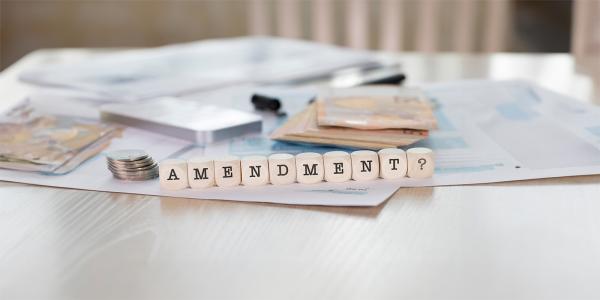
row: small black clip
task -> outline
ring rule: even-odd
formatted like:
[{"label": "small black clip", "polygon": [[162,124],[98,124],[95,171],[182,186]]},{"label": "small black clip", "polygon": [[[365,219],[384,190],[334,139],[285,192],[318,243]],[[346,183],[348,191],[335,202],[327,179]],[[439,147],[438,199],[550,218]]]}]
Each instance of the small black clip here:
[{"label": "small black clip", "polygon": [[253,94],[251,98],[251,101],[255,109],[261,111],[271,111],[276,113],[281,107],[281,102],[279,99],[263,95],[257,94]]}]

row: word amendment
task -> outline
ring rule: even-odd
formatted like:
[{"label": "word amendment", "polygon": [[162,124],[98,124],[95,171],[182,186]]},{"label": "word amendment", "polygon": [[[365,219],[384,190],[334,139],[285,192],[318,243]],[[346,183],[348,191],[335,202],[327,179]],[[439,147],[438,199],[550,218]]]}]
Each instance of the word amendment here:
[{"label": "word amendment", "polygon": [[310,152],[294,155],[282,153],[265,156],[248,156],[241,158],[234,156],[228,156],[211,159],[212,158],[198,157],[187,160],[179,159],[168,159],[161,162],[159,168],[160,184],[163,189],[205,188],[213,186],[226,187],[241,185],[256,186],[269,184],[278,185],[283,185],[297,182],[307,184],[316,183],[324,181],[335,182],[374,180],[378,178],[391,179],[406,177],[417,178],[430,178],[433,174],[434,166],[433,153],[431,149],[418,147],[405,150],[394,148],[383,149],[377,152],[366,150],[360,150],[349,153],[342,151],[333,151],[322,154]]}]

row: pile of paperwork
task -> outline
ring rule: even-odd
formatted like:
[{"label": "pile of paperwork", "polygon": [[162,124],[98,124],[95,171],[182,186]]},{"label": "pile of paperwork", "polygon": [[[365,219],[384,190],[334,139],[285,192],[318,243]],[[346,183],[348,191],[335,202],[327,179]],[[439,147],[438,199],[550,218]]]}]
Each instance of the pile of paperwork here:
[{"label": "pile of paperwork", "polygon": [[[425,93],[434,101],[438,128],[429,132],[429,137],[415,145],[433,148],[436,155],[436,169],[433,178],[425,179],[378,180],[367,182],[300,184],[285,186],[214,188],[199,190],[164,191],[159,188],[158,180],[142,182],[125,182],[114,179],[106,167],[105,158],[101,155],[89,160],[69,174],[61,176],[46,176],[41,174],[0,169],[0,180],[91,190],[196,198],[296,204],[369,206],[381,204],[400,187],[452,185],[497,182],[538,178],[595,174],[600,174],[600,109],[522,81],[465,81],[424,86]],[[326,152],[336,148],[308,146],[270,140],[268,136],[274,129],[285,122],[285,117],[264,114],[263,132],[201,147],[182,140],[128,127],[121,138],[114,139],[107,151],[126,148],[143,148],[158,161],[168,158],[232,154],[237,155],[267,154],[279,152],[296,153],[309,151]],[[250,95],[258,93],[280,98],[289,116],[302,111],[316,92],[311,89],[286,89],[260,88],[250,85],[191,96],[187,100],[251,111]],[[66,100],[48,105],[38,104],[50,113],[81,114],[85,112]]]},{"label": "pile of paperwork", "polygon": [[41,67],[26,71],[20,75],[20,79],[28,83],[55,88],[68,89],[70,94],[81,99],[104,101],[134,101],[164,96],[176,96],[243,83],[274,84],[288,83],[327,75],[337,70],[352,67],[366,68],[379,65],[372,53],[305,41],[279,38],[259,37],[243,37],[230,39],[217,39],[145,49],[122,51],[75,63]]},{"label": "pile of paperwork", "polygon": [[385,88],[373,86],[369,87],[332,89],[326,87],[320,90],[316,102],[310,105],[304,110],[291,118],[271,135],[274,140],[289,141],[377,150],[385,148],[393,148],[409,145],[428,137],[428,130],[436,128],[436,122],[431,102],[419,88],[396,87],[392,86]]}]

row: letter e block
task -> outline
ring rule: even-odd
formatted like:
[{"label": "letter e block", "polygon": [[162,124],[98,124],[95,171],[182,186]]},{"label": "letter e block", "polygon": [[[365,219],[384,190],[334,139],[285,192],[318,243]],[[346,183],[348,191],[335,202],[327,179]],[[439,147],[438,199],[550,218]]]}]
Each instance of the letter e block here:
[{"label": "letter e block", "polygon": [[352,163],[350,154],[346,152],[342,151],[331,151],[323,154],[323,159],[325,175],[324,176],[325,180],[329,182],[341,182],[350,181],[352,174]]},{"label": "letter e block", "polygon": [[241,182],[241,174],[240,159],[236,156],[226,156],[214,159],[215,177],[215,181],[217,186],[224,187],[238,186]]}]

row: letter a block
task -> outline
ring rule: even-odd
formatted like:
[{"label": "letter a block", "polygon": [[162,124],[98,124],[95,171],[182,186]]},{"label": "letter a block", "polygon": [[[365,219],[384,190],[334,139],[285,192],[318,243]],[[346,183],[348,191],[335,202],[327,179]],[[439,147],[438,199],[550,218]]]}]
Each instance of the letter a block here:
[{"label": "letter a block", "polygon": [[282,154],[274,154],[270,155],[268,159],[269,163],[269,170],[270,182],[275,185],[281,185],[294,183],[296,180],[296,166],[295,157],[290,154],[280,153]]},{"label": "letter a block", "polygon": [[323,154],[323,160],[325,173],[324,177],[326,181],[331,182],[343,182],[351,180],[352,172],[351,157],[349,153],[342,151],[331,151]]},{"label": "letter a block", "polygon": [[196,157],[188,160],[188,178],[190,187],[194,189],[199,188],[204,188],[214,186],[215,182],[214,163],[212,159],[201,157]]},{"label": "letter a block", "polygon": [[187,162],[181,159],[168,159],[161,162],[159,166],[159,170],[160,184],[161,188],[172,190],[176,190],[183,189],[188,187],[188,183]]},{"label": "letter a block", "polygon": [[431,149],[418,147],[419,148],[411,148],[406,151],[407,155],[408,169],[408,177],[415,178],[427,178],[432,177],[434,170],[434,165],[433,152]]},{"label": "letter a block", "polygon": [[323,181],[324,176],[323,159],[321,154],[317,153],[309,152],[297,154],[296,157],[296,167],[297,181],[300,183],[315,183]]},{"label": "letter a block", "polygon": [[386,179],[395,179],[405,177],[407,172],[407,162],[406,153],[404,150],[396,148],[388,148],[380,150],[378,153],[380,162],[380,177]]},{"label": "letter a block", "polygon": [[269,166],[268,162],[267,157],[263,156],[250,156],[242,158],[241,162],[242,180],[242,184],[247,186],[266,185],[269,181]]},{"label": "letter a block", "polygon": [[215,181],[218,186],[223,187],[227,187],[239,185],[241,181],[241,174],[240,159],[236,156],[225,156],[214,160],[215,174]]},{"label": "letter a block", "polygon": [[351,153],[352,167],[352,179],[359,181],[370,180],[376,179],[379,175],[379,157],[377,153],[373,151],[367,150],[359,150]]}]

